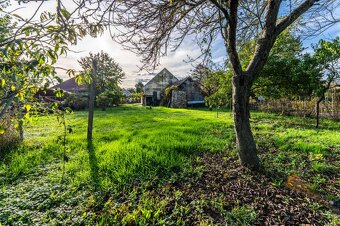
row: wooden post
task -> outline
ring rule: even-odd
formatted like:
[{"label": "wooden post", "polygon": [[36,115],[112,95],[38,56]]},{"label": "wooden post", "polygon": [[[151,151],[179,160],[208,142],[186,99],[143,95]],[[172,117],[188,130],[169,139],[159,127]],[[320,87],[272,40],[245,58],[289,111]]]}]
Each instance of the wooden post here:
[{"label": "wooden post", "polygon": [[92,142],[92,138],[93,122],[94,111],[95,93],[95,81],[97,70],[97,64],[96,60],[94,60],[92,61],[93,67],[93,73],[91,77],[91,82],[89,88],[89,109],[88,120],[88,124],[87,137],[88,143]]}]

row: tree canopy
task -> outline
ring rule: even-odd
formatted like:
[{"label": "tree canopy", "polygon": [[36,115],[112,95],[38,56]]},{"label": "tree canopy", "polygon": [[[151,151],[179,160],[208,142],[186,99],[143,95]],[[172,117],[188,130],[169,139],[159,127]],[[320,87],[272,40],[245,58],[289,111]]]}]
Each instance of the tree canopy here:
[{"label": "tree canopy", "polygon": [[83,57],[78,61],[82,68],[84,72],[92,70],[92,62],[95,60],[97,63],[97,72],[95,78],[94,78],[96,86],[96,92],[99,94],[107,90],[113,90],[117,89],[119,84],[125,76],[125,74],[119,64],[115,62],[113,58],[109,56],[109,54],[102,51],[96,54],[90,53],[88,57]]}]

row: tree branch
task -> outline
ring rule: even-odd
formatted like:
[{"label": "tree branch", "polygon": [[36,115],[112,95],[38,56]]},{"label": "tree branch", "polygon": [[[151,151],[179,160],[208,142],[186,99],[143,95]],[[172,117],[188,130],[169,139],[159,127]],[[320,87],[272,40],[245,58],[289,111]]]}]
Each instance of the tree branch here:
[{"label": "tree branch", "polygon": [[276,29],[276,36],[280,34],[282,32],[299,17],[304,13],[317,2],[320,0],[306,0],[305,2],[301,3],[299,7],[298,7],[294,10],[284,19],[279,23],[277,24]]},{"label": "tree branch", "polygon": [[253,79],[257,76],[264,66],[267,60],[270,51],[276,39],[277,35],[275,31],[278,14],[282,0],[268,0],[267,12],[265,18],[265,22],[263,31],[261,36],[257,42],[255,49],[254,55],[252,60],[247,68],[247,73],[253,75]]},{"label": "tree branch", "polygon": [[236,47],[237,23],[237,22],[238,0],[232,0],[234,1],[230,1],[230,17],[227,23],[226,34],[227,32],[227,50],[229,58],[230,61],[233,67],[235,73],[239,75],[242,74],[242,68],[237,51]]},{"label": "tree branch", "polygon": [[210,0],[212,3],[213,4],[221,11],[222,11],[222,12],[227,20],[228,20],[230,19],[229,14],[227,9],[222,6],[224,5],[222,5],[216,0]]}]

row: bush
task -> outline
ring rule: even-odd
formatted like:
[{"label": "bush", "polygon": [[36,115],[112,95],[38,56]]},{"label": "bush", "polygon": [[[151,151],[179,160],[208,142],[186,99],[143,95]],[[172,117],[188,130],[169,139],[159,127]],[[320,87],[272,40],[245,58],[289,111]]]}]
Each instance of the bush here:
[{"label": "bush", "polygon": [[106,107],[111,107],[116,106],[120,104],[121,95],[120,92],[114,91],[104,91],[96,97],[97,105],[103,109],[108,108]]},{"label": "bush", "polygon": [[62,103],[63,108],[64,107],[68,107],[72,109],[73,110],[83,110],[87,108],[88,106],[88,99],[86,96],[74,94],[69,94]]},{"label": "bush", "polygon": [[5,153],[20,143],[20,139],[19,132],[14,128],[14,124],[12,120],[9,118],[3,118],[5,119],[0,119],[0,129],[2,130],[0,134],[0,160],[5,154]]}]

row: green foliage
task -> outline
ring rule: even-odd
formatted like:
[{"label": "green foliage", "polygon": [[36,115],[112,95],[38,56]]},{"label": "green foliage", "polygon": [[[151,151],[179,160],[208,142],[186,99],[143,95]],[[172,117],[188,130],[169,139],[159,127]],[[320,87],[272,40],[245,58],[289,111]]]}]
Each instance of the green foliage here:
[{"label": "green foliage", "polygon": [[210,108],[216,107],[217,108],[228,105],[231,101],[232,97],[232,89],[231,85],[232,75],[231,71],[225,72],[221,71],[217,71],[212,73],[211,78],[212,79],[216,81],[216,91],[209,96],[205,97],[205,101],[207,106]]},{"label": "green foliage", "polygon": [[88,98],[89,97],[80,95],[74,94],[68,94],[65,99],[62,101],[61,105],[65,107],[69,107],[74,110],[83,110],[87,108],[88,106]]},{"label": "green foliage", "polygon": [[[0,66],[0,76],[1,84],[0,95],[2,98],[0,104],[1,111],[0,113],[0,117],[3,117],[7,110],[16,103],[16,105],[21,105],[26,104],[33,99],[34,94],[38,91],[39,88],[48,87],[50,80],[54,78],[55,74],[53,67],[51,65],[51,58],[46,56],[46,51],[41,50],[42,46],[38,46],[32,41],[23,42],[19,40],[14,43],[4,44],[6,41],[12,34],[15,24],[12,24],[9,17],[5,17],[0,19],[0,23],[4,26],[3,30],[8,33],[3,33],[0,41],[1,45],[0,57],[1,61]],[[54,54],[54,57],[59,54],[59,52]]]},{"label": "green foliage", "polygon": [[313,57],[308,54],[302,55],[302,43],[298,37],[294,37],[291,31],[287,30],[280,35],[276,41],[274,46],[270,53],[267,63],[261,73],[256,80],[252,89],[253,95],[256,96],[263,96],[267,99],[277,99],[286,98],[295,99],[299,97],[302,98],[309,98],[320,86],[321,72]]},{"label": "green foliage", "polygon": [[[279,36],[269,56],[268,61],[263,70],[254,83],[252,90],[254,96],[263,96],[269,99],[280,99],[284,98],[293,99],[299,99],[297,98],[307,99],[313,96],[322,96],[329,87],[331,83],[334,79],[339,77],[339,47],[339,37],[330,42],[320,40],[318,44],[314,46],[315,54],[302,54],[303,49],[300,39],[294,36],[289,29]],[[240,55],[244,62],[248,62],[254,46],[250,43],[244,47]]]},{"label": "green foliage", "polygon": [[119,64],[115,62],[113,58],[110,57],[108,53],[102,52],[95,54],[90,53],[90,55],[86,57],[82,58],[78,61],[82,68],[84,72],[89,72],[92,74],[93,67],[92,63],[94,59],[97,63],[97,73],[95,78],[91,78],[95,80],[97,95],[105,91],[116,91],[119,89],[118,85],[122,80],[125,76],[123,71]]},{"label": "green foliage", "polygon": [[321,82],[322,84],[316,92],[316,96],[322,97],[324,94],[330,87],[335,80],[340,78],[340,38],[339,36],[334,39],[335,40],[329,41],[320,40],[318,44],[313,47],[315,52],[313,58],[316,64],[318,64],[323,73],[323,76]]},{"label": "green foliage", "polygon": [[166,98],[170,98],[171,96],[171,94],[173,90],[177,90],[179,88],[176,86],[169,86],[171,87],[167,87],[165,90],[165,96]]},{"label": "green foliage", "polygon": [[199,83],[201,90],[205,97],[205,101],[206,105],[210,108],[214,107],[219,108],[226,105],[230,103],[232,94],[232,88],[231,83],[232,73],[230,69],[226,72],[222,70],[213,70],[201,64],[200,64],[192,71],[191,75],[195,81]]},{"label": "green foliage", "polygon": [[143,90],[144,86],[142,82],[138,82],[135,86],[135,92],[138,93],[143,93]]},{"label": "green foliage", "polygon": [[233,209],[232,210],[230,213],[226,214],[225,219],[228,223],[228,225],[240,225],[244,226],[251,225],[254,220],[255,222],[256,217],[256,213],[255,212],[251,207],[243,206],[241,207],[237,207]]},{"label": "green foliage", "polygon": [[121,100],[122,94],[119,88],[115,89],[117,90],[111,90],[113,91],[108,90],[101,93],[96,97],[96,101],[98,106],[104,109],[108,107],[111,107],[119,105]]},{"label": "green foliage", "polygon": [[[45,11],[41,12],[40,17],[34,18],[27,20],[12,12],[6,13],[6,16],[0,16],[0,32],[0,83],[1,87],[0,92],[1,99],[0,106],[0,118],[3,117],[10,107],[13,107],[14,103],[19,106],[29,103],[33,98],[34,94],[40,89],[48,88],[52,80],[61,80],[56,74],[53,66],[60,56],[67,53],[69,44],[77,44],[77,40],[89,34],[94,37],[103,32],[103,25],[91,22],[85,17],[72,18],[72,13],[67,10],[63,5],[59,3],[57,8],[57,12],[53,13]],[[3,0],[0,4],[2,9],[9,5]]]},{"label": "green foliage", "polygon": [[[91,81],[95,83],[96,100],[97,106],[104,108],[115,106],[119,104],[122,97],[122,93],[120,87],[117,85],[121,82],[125,75],[121,67],[108,54],[101,51],[100,53],[94,54],[90,53],[89,57],[85,57],[78,61],[83,69],[81,75],[77,76],[77,81],[82,83],[82,80],[87,80],[87,76],[89,75]],[[97,76],[93,77],[93,62],[96,62],[96,75]]]},{"label": "green foliage", "polygon": [[338,69],[338,66],[333,64],[337,64],[340,56],[340,38],[339,36],[334,39],[335,40],[330,41],[320,40],[318,44],[314,46],[315,56],[320,64],[326,69],[331,70],[333,66],[334,67],[337,67],[333,69]]}]

